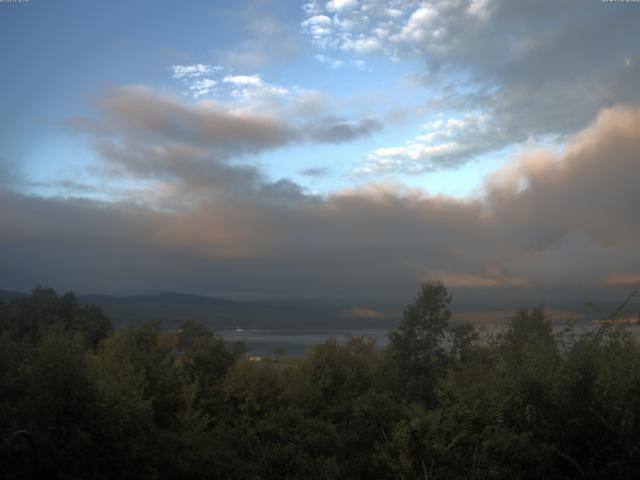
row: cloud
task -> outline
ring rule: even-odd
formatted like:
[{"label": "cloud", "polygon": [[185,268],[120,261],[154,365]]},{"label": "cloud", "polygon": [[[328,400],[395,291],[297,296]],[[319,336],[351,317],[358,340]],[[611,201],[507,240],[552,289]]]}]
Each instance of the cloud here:
[{"label": "cloud", "polygon": [[479,113],[467,113],[459,117],[439,118],[423,125],[421,134],[404,144],[387,147],[380,147],[365,156],[364,161],[354,169],[354,174],[376,175],[393,173],[418,174],[457,167],[467,162],[475,156],[496,149],[504,144],[504,132],[495,131],[491,118]]},{"label": "cloud", "polygon": [[529,222],[544,219],[543,226],[535,232],[531,230],[529,237],[535,247],[542,246],[572,232],[582,233],[600,245],[620,245],[630,242],[636,242],[640,236],[640,218],[634,212],[640,190],[634,188],[640,178],[637,172],[638,153],[640,149],[640,110],[636,107],[619,106],[602,111],[594,123],[574,137],[566,146],[564,154],[560,156],[548,151],[531,152],[508,165],[487,179],[487,200],[492,209],[514,228],[525,228]]},{"label": "cloud", "polygon": [[379,131],[383,128],[382,122],[375,118],[367,118],[356,121],[347,121],[339,119],[327,118],[320,124],[315,124],[310,127],[310,134],[313,139],[321,142],[334,143],[339,143],[349,141]]},{"label": "cloud", "polygon": [[636,287],[640,284],[640,275],[636,274],[617,274],[619,275],[614,275],[610,277],[605,280],[605,284],[610,285],[616,285]]},{"label": "cloud", "polygon": [[388,172],[398,172],[412,174],[435,171],[444,167],[451,168],[463,163],[460,159],[469,151],[463,146],[452,143],[442,143],[435,145],[431,145],[419,143],[413,143],[406,146],[386,147],[379,148],[367,155],[365,165],[354,169],[354,174],[378,174]]},{"label": "cloud", "polygon": [[273,118],[256,114],[235,113],[225,109],[224,105],[214,102],[186,103],[172,97],[161,95],[146,87],[135,86],[117,89],[102,102],[102,110],[104,119],[113,130],[121,133],[125,140],[142,139],[146,145],[165,145],[169,142],[195,149],[203,147],[213,149],[218,155],[238,155],[255,152],[283,145],[295,139],[298,135],[295,129]]},{"label": "cloud", "polygon": [[198,98],[202,96],[211,94],[215,91],[214,87],[217,85],[217,81],[210,79],[203,79],[192,82],[189,88],[193,93],[194,98]]},{"label": "cloud", "polygon": [[381,42],[377,38],[360,36],[359,37],[353,38],[349,37],[344,39],[343,48],[346,50],[351,50],[359,54],[375,53],[383,49]]},{"label": "cloud", "polygon": [[261,86],[265,85],[259,75],[239,75],[233,76],[229,75],[222,80],[227,83],[231,83],[235,85],[246,86]]},{"label": "cloud", "polygon": [[[194,98],[198,99],[203,96],[212,96],[215,92],[219,98],[225,95],[250,101],[260,101],[275,95],[289,95],[289,90],[283,87],[270,84],[262,79],[259,74],[245,75],[222,75],[225,69],[223,67],[198,64],[192,65],[174,65],[172,69],[174,73],[174,78],[181,80],[188,89],[188,93]],[[230,87],[230,89],[214,88],[219,84]]]},{"label": "cloud", "polygon": [[337,12],[341,12],[352,9],[358,7],[358,0],[331,0],[326,4],[326,8],[330,11]]},{"label": "cloud", "polygon": [[486,19],[491,15],[492,11],[493,4],[492,0],[471,0],[467,8],[467,12],[471,15],[482,19]]},{"label": "cloud", "polygon": [[[317,91],[311,91],[295,87],[288,88],[267,82],[260,74],[220,74],[224,69],[212,69],[205,65],[197,65],[179,66],[179,75],[186,77],[190,91],[196,100],[209,93],[216,93],[217,102],[210,101],[200,102],[200,111],[209,111],[209,117],[216,112],[223,112],[229,119],[242,117],[248,120],[262,118],[285,127],[285,122],[278,119],[287,118],[292,142],[309,141],[328,143],[343,143],[384,129],[384,123],[376,117],[348,118],[332,114],[328,110],[326,98]],[[179,110],[183,112],[197,110],[185,102],[155,94],[152,89],[145,87],[129,87],[129,91],[137,88],[148,97],[155,96],[159,104],[172,103],[174,110]],[[67,124],[86,128],[87,120],[82,118],[75,118]],[[214,144],[220,140],[215,134],[212,138]],[[207,77],[212,71],[217,79]],[[90,128],[95,131],[97,126],[93,124]]]},{"label": "cloud", "polygon": [[299,55],[304,48],[298,30],[282,20],[289,14],[287,5],[280,2],[261,1],[259,2],[250,2],[247,8],[234,6],[230,21],[233,25],[240,25],[239,29],[243,34],[243,40],[232,48],[216,51],[221,61],[226,67],[245,71],[261,69],[268,65],[289,60]]},{"label": "cloud", "polygon": [[395,317],[399,316],[399,312],[384,312],[373,309],[369,307],[352,307],[341,312],[341,316],[345,318],[370,319],[375,319]]},{"label": "cloud", "polygon": [[0,189],[0,268],[15,284],[12,288],[29,288],[37,282],[89,291],[140,291],[176,289],[208,293],[233,292],[251,295],[366,297],[405,297],[421,279],[442,278],[459,287],[620,285],[627,289],[640,272],[640,217],[636,214],[640,198],[637,154],[640,150],[640,107],[620,106],[602,111],[593,124],[571,139],[561,155],[550,151],[527,152],[487,179],[482,194],[473,199],[458,200],[396,185],[372,184],[323,196],[312,194],[289,179],[270,180],[256,167],[238,163],[236,155],[290,142],[291,129],[261,118],[236,117],[199,103],[186,105],[137,88],[118,92],[103,105],[107,123],[102,137],[92,139],[100,145],[110,145],[108,139],[117,139],[123,147],[103,154],[104,160],[124,169],[119,174],[125,179],[143,179],[158,191],[144,201],[137,197],[109,203],[79,197],[47,198],[22,195],[5,186]]},{"label": "cloud", "polygon": [[325,167],[311,167],[304,169],[300,170],[296,173],[303,176],[315,178],[319,178],[328,175],[329,169]]},{"label": "cloud", "polygon": [[192,65],[175,65],[171,67],[173,74],[174,78],[178,79],[199,77],[211,75],[216,71],[223,68],[219,66],[208,65],[202,64],[194,64]]},{"label": "cloud", "polygon": [[355,68],[359,70],[366,70],[366,64],[363,60],[351,58],[352,59],[340,59],[321,54],[317,54],[313,57],[318,61],[327,65],[333,69],[338,69],[344,67],[350,67]]},{"label": "cloud", "polygon": [[266,82],[259,75],[256,74],[252,75],[228,75],[224,77],[223,82],[230,84],[233,88],[230,93],[233,98],[241,100],[248,104],[255,104],[248,107],[254,108],[262,103],[267,103],[280,97],[286,97],[291,94],[290,90],[281,86],[273,85]]},{"label": "cloud", "polygon": [[303,29],[313,38],[314,42],[323,48],[326,48],[331,40],[331,36],[333,35],[333,23],[330,17],[323,15],[313,15],[302,22]]},{"label": "cloud", "polygon": [[210,95],[216,91],[215,87],[219,82],[211,77],[223,69],[222,67],[202,64],[194,64],[192,65],[173,65],[171,68],[173,72],[173,77],[182,81],[187,87],[194,98]]},{"label": "cloud", "polygon": [[434,29],[433,25],[439,14],[437,10],[431,6],[424,6],[415,10],[409,17],[407,22],[399,33],[391,37],[393,41],[400,43],[413,43],[418,44],[422,42],[428,42],[431,38],[442,34],[442,30]]},{"label": "cloud", "polygon": [[[348,120],[333,116],[316,116],[313,109],[307,113],[308,95],[304,94],[290,104],[271,109],[271,115],[261,113],[259,108],[238,108],[237,104],[211,101],[187,102],[178,98],[160,94],[147,87],[133,86],[113,90],[100,102],[97,119],[75,118],[69,127],[88,133],[95,149],[108,171],[115,175],[134,175],[141,178],[157,178],[163,181],[180,181],[194,186],[213,182],[222,183],[233,177],[246,178],[250,184],[262,175],[252,165],[230,164],[230,160],[241,160],[258,153],[294,144],[309,142],[337,143],[349,141],[380,129],[383,125],[376,119]],[[258,75],[225,77],[227,82],[250,88],[271,88]]]},{"label": "cloud", "polygon": [[[615,5],[605,2],[556,1],[516,2],[505,0],[436,0],[431,2],[367,0],[344,12],[334,10],[323,2],[310,1],[304,7],[307,17],[301,28],[324,57],[341,59],[344,53],[365,59],[372,54],[385,56],[395,62],[403,59],[421,63],[422,69],[413,77],[423,84],[431,99],[423,106],[426,112],[443,111],[452,116],[461,116],[470,110],[483,116],[485,123],[482,138],[472,142],[454,142],[458,147],[452,161],[417,151],[431,152],[435,146],[409,140],[405,155],[391,159],[368,157],[362,169],[374,173],[419,173],[436,168],[447,168],[470,161],[478,154],[533,139],[552,136],[561,140],[586,126],[602,109],[621,103],[636,103],[640,101],[640,92],[636,87],[640,74],[640,32],[636,27],[635,8],[632,4]],[[413,159],[417,156],[428,159],[424,168],[420,168]]]},{"label": "cloud", "polygon": [[428,277],[441,281],[446,285],[453,288],[459,287],[474,288],[481,288],[507,286],[526,286],[529,284],[522,279],[505,277],[503,273],[493,268],[483,274],[472,274],[460,272],[439,271],[429,272]]},{"label": "cloud", "polygon": [[340,59],[337,59],[320,54],[318,54],[314,56],[320,62],[328,64],[330,67],[336,69],[341,67],[345,65],[345,61]]}]

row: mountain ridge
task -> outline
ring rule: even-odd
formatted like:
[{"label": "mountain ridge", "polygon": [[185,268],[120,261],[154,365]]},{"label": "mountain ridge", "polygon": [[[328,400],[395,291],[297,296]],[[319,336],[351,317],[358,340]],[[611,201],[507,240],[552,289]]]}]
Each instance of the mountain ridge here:
[{"label": "mountain ridge", "polygon": [[[297,330],[350,329],[388,329],[397,326],[407,302],[353,299],[233,300],[217,297],[168,291],[157,294],[131,295],[85,294],[76,296],[81,304],[94,304],[100,307],[111,320],[114,326],[137,325],[150,321],[156,321],[166,328],[178,328],[184,321],[191,320],[200,321],[214,330],[245,329]],[[505,298],[465,298],[464,294],[458,298],[454,295],[452,309],[454,313],[453,320],[482,324],[487,323],[506,323],[514,310],[521,306],[531,306],[531,303]],[[585,307],[585,302],[571,299],[557,300],[542,304],[556,321],[572,317],[579,320],[592,318],[595,314]],[[0,301],[7,301],[29,295],[22,292],[0,289]],[[606,300],[598,302],[604,312],[612,311],[620,302]],[[638,305],[634,301],[633,310]]]}]

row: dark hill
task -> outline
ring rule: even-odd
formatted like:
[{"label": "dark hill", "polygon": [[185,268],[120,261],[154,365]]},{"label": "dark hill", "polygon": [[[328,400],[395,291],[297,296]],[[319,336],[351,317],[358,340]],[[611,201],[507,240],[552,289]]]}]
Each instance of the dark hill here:
[{"label": "dark hill", "polygon": [[216,330],[237,328],[250,329],[341,329],[392,328],[399,319],[399,310],[396,305],[376,304],[367,301],[362,308],[358,302],[346,300],[247,301],[236,301],[204,296],[175,293],[166,293],[157,295],[131,296],[83,295],[78,297],[81,303],[99,305],[116,326],[128,324],[134,325],[149,321],[159,321],[165,328],[177,328],[184,320],[197,320]]},{"label": "dark hill", "polygon": [[0,290],[0,301],[5,302],[7,302],[14,299],[19,298],[26,296],[27,296],[27,294],[20,292],[12,291]]}]

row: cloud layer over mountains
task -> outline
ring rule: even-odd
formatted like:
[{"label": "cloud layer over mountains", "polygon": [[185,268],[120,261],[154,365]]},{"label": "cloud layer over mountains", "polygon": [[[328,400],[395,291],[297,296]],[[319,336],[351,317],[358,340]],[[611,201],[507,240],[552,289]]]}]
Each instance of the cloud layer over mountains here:
[{"label": "cloud layer over mountains", "polygon": [[540,149],[519,156],[487,178],[480,195],[464,200],[431,195],[394,184],[375,184],[322,196],[310,193],[290,180],[270,181],[257,166],[244,162],[244,154],[294,140],[301,134],[295,126],[259,116],[229,114],[201,105],[188,107],[143,89],[130,89],[106,100],[94,121],[75,121],[88,134],[103,162],[105,177],[145,181],[133,196],[114,203],[82,198],[42,198],[19,193],[5,184],[0,192],[1,244],[0,269],[17,285],[27,288],[38,282],[90,291],[175,290],[235,294],[392,296],[412,291],[417,281],[438,277],[453,286],[632,284],[640,279],[640,216],[636,210],[640,202],[640,108],[623,105],[602,111],[592,125],[569,139],[562,154]]}]

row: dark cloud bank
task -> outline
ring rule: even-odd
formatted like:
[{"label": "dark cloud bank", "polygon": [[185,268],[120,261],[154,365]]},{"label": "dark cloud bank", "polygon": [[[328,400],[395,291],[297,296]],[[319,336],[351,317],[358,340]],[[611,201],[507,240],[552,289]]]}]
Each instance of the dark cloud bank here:
[{"label": "dark cloud bank", "polygon": [[0,191],[0,254],[1,288],[28,289],[38,283],[85,292],[129,293],[168,290],[250,296],[406,297],[421,279],[438,278],[457,288],[569,287],[616,285],[626,290],[640,281],[640,167],[640,109],[628,105],[603,110],[592,125],[571,139],[560,156],[546,150],[527,153],[490,177],[478,198],[463,201],[383,184],[322,196],[312,195],[290,180],[271,181],[255,166],[243,162],[244,156],[314,136],[327,141],[341,140],[349,130],[359,135],[376,124],[360,123],[309,132],[275,119],[251,114],[235,114],[198,104],[186,105],[143,89],[124,89],[106,99],[96,120],[79,122],[102,159],[107,176],[149,182],[150,201],[128,199],[114,204],[81,198],[48,198],[27,196],[5,184]]}]

